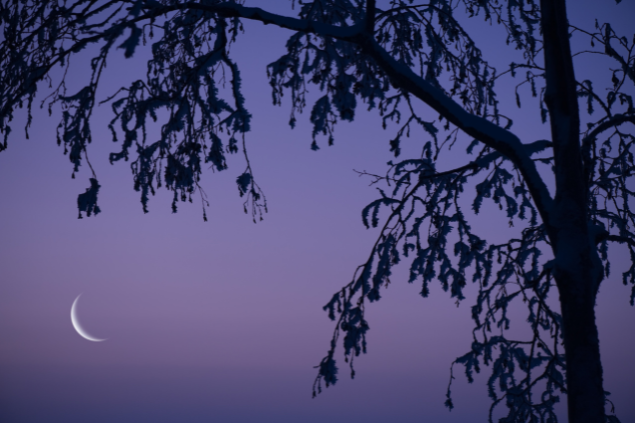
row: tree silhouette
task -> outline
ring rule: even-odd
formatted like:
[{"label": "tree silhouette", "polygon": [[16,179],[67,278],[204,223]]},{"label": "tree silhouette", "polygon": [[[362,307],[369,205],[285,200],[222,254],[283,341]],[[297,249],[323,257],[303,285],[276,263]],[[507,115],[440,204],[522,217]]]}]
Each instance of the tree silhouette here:
[{"label": "tree silhouette", "polygon": [[[453,362],[463,366],[469,381],[482,364],[492,367],[487,387],[492,401],[489,420],[498,404],[507,406],[506,422],[556,421],[553,406],[565,392],[570,422],[619,421],[607,413],[594,308],[599,286],[610,270],[608,244],[614,242],[625,244],[630,251],[631,265],[623,275],[624,285],[635,284],[635,245],[632,180],[634,166],[632,125],[635,121],[631,92],[635,81],[634,42],[616,33],[609,23],[598,23],[591,29],[568,25],[565,0],[513,1],[440,0],[418,5],[411,0],[323,0],[291,2],[298,17],[289,17],[242,5],[240,1],[114,0],[9,0],[0,5],[3,33],[0,49],[0,129],[4,135],[0,150],[6,150],[14,112],[26,102],[27,136],[38,86],[47,83],[52,90],[41,104],[63,110],[56,138],[76,170],[88,161],[87,148],[91,140],[90,120],[108,57],[120,50],[128,58],[149,41],[151,52],[144,77],[108,96],[114,116],[109,126],[113,139],[121,141],[121,150],[110,155],[111,163],[130,160],[135,186],[146,212],[150,193],[163,186],[174,193],[172,208],[200,193],[204,219],[206,200],[198,182],[205,162],[218,172],[227,168],[226,154],[244,152],[246,169],[236,180],[246,210],[256,221],[266,209],[266,200],[253,175],[243,140],[251,125],[241,88],[241,70],[230,54],[230,46],[241,34],[243,20],[252,20],[291,30],[286,53],[267,67],[274,104],[282,104],[284,95],[290,95],[292,128],[299,113],[309,106],[314,150],[323,135],[332,145],[335,125],[341,120],[353,121],[360,100],[395,130],[389,149],[399,158],[402,138],[417,126],[424,131],[421,156],[390,162],[386,175],[370,175],[381,196],[362,210],[363,223],[381,230],[367,261],[358,268],[351,282],[336,293],[324,308],[337,323],[327,356],[320,362],[313,394],[338,381],[334,353],[342,333],[345,357],[353,373],[353,359],[366,349],[365,303],[378,300],[395,264],[410,259],[410,282],[422,282],[421,296],[428,297],[430,283],[436,280],[459,302],[469,278],[479,289],[472,310],[474,326],[471,350]],[[500,111],[495,83],[502,77],[517,78],[516,103],[526,88],[537,99],[541,119],[551,127],[551,140],[521,140],[510,118]],[[511,52],[519,51],[523,59],[499,73],[486,59],[487,46],[478,46],[466,20],[504,27]],[[484,201],[493,201],[505,214],[504,224],[516,225],[518,236],[501,243],[491,243],[470,226],[469,217],[479,212]],[[590,54],[606,55],[616,67],[607,69],[607,81],[575,80],[574,56]],[[72,56],[93,47],[90,82],[77,92],[67,93],[65,80]],[[508,337],[510,304],[521,302],[526,306],[531,337],[521,340]],[[90,187],[78,197],[79,216],[98,214],[99,181],[91,167]],[[455,168],[445,169],[439,159],[454,145],[463,146],[474,158]],[[146,127],[164,112],[159,139],[149,139]],[[572,54],[570,37],[584,38],[591,47]],[[419,102],[438,114],[438,120],[421,117]],[[307,96],[309,87],[315,87],[321,96],[314,101]],[[558,292],[560,304],[555,308],[546,298]],[[63,77],[56,81],[51,72],[60,65]],[[446,406],[453,407],[448,387]],[[588,110],[581,117],[580,103]],[[629,301],[635,302],[635,285]]]}]

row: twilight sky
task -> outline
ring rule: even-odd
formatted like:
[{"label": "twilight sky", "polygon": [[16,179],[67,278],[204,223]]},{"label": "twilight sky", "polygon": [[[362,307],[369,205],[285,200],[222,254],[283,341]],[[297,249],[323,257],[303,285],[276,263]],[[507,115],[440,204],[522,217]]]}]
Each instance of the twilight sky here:
[{"label": "twilight sky", "polygon": [[[408,285],[404,266],[398,268],[381,301],[368,307],[369,353],[356,360],[357,378],[351,380],[339,353],[340,383],[311,400],[314,369],[327,350],[333,326],[321,308],[350,278],[356,266],[365,260],[378,232],[363,227],[359,212],[378,194],[352,169],[383,173],[390,157],[388,141],[394,132],[382,130],[378,115],[358,109],[355,122],[337,125],[335,145],[311,152],[307,112],[294,131],[287,127],[289,108],[273,108],[264,66],[282,55],[287,32],[249,21],[232,54],[242,66],[244,93],[254,121],[246,139],[255,176],[268,197],[269,213],[256,225],[244,213],[234,180],[245,168],[241,156],[231,156],[227,172],[207,172],[202,183],[210,199],[209,222],[203,222],[200,203],[180,204],[177,215],[170,212],[171,195],[163,190],[150,200],[150,214],[143,214],[127,163],[108,164],[108,153],[115,150],[106,127],[111,115],[108,104],[97,108],[92,124],[94,142],[89,153],[102,187],[99,198],[102,214],[78,221],[75,198],[89,186],[87,168],[71,179],[72,166],[54,141],[58,119],[37,111],[28,141],[17,121],[7,150],[0,155],[0,419],[7,423],[56,422],[323,422],[446,422],[485,421],[489,404],[485,384],[488,368],[469,386],[459,369],[454,389],[455,409],[449,413],[443,405],[451,361],[469,350],[471,335],[470,307],[476,287],[468,287],[467,300],[458,307],[437,285],[428,299],[419,297],[419,284]],[[619,282],[628,255],[615,247],[612,275],[602,286],[598,302],[598,320],[607,389],[623,422],[635,421],[635,361],[635,310],[627,304],[629,290]],[[617,30],[632,36],[633,3],[617,6],[605,1],[599,9],[589,0],[570,11],[571,21],[591,29],[595,18],[611,21]],[[120,50],[109,62],[100,100],[124,83],[145,73],[144,52],[140,50],[135,58],[126,60]],[[513,110],[516,132],[527,142],[549,136],[547,126],[536,124],[538,109],[527,96],[523,110]],[[496,208],[486,206],[473,225],[494,239],[508,233]],[[492,63],[507,64],[509,51],[486,25],[478,36],[495,44],[486,53]],[[70,307],[79,293],[78,316],[89,334],[107,341],[94,344],[80,337],[71,326]],[[77,59],[69,85],[84,83],[87,53]],[[578,75],[596,76],[607,64],[576,62]],[[290,14],[289,1],[246,2]],[[422,134],[406,140],[403,156],[418,151]],[[499,89],[501,100],[513,105],[512,90]],[[526,315],[519,309],[512,324],[522,328]]]}]

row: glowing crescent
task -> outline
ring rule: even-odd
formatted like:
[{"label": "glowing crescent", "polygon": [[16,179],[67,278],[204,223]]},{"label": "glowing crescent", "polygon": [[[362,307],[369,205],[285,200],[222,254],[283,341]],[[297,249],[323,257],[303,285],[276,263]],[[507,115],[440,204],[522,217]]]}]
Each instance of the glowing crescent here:
[{"label": "glowing crescent", "polygon": [[74,328],[78,333],[82,337],[90,341],[97,342],[101,342],[107,339],[101,339],[90,336],[82,327],[79,322],[77,315],[77,304],[81,294],[74,300],[71,309],[71,321]]}]

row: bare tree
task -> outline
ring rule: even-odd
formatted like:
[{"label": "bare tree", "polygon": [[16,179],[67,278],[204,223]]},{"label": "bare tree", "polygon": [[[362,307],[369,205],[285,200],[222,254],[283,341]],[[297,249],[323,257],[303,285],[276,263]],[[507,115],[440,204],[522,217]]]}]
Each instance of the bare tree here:
[{"label": "bare tree", "polygon": [[[88,161],[87,148],[91,140],[90,120],[107,58],[121,49],[127,58],[151,41],[146,75],[108,96],[114,116],[109,126],[114,140],[121,140],[121,151],[110,154],[110,162],[129,160],[144,210],[156,188],[163,186],[174,193],[173,207],[200,192],[205,220],[205,197],[199,183],[204,162],[219,171],[227,168],[226,154],[244,152],[246,169],[237,179],[239,192],[255,221],[266,209],[265,197],[254,179],[243,141],[251,126],[242,91],[240,67],[230,56],[230,46],[241,33],[243,20],[253,20],[290,30],[286,54],[267,66],[274,104],[281,104],[283,94],[290,94],[292,127],[309,101],[308,88],[313,85],[321,95],[311,106],[312,149],[323,135],[332,143],[334,127],[341,120],[353,121],[359,100],[396,128],[389,147],[396,158],[401,154],[401,139],[417,126],[423,130],[421,155],[392,162],[385,176],[371,175],[374,184],[382,184],[381,197],[362,210],[365,225],[382,228],[367,261],[358,268],[351,282],[334,295],[324,308],[337,323],[327,356],[320,363],[313,394],[338,380],[334,353],[341,333],[345,357],[353,370],[353,359],[366,349],[365,303],[379,300],[381,289],[388,284],[391,268],[405,258],[410,259],[410,282],[421,281],[423,297],[428,296],[428,284],[436,280],[460,302],[468,279],[480,287],[472,309],[474,324],[472,349],[453,363],[463,365],[469,380],[482,363],[492,367],[488,387],[493,411],[499,403],[508,407],[505,422],[556,421],[553,406],[565,392],[570,422],[616,422],[616,416],[606,414],[599,344],[594,307],[600,284],[609,273],[608,243],[626,244],[632,261],[623,276],[624,285],[635,284],[635,245],[632,182],[635,111],[631,94],[635,78],[634,42],[616,33],[609,23],[596,23],[594,28],[578,28],[568,24],[565,1],[440,0],[420,5],[410,0],[329,0],[297,1],[297,17],[289,17],[242,5],[242,1],[112,0],[7,0],[0,5],[3,33],[0,49],[0,129],[4,134],[0,150],[6,150],[14,112],[26,102],[27,132],[32,122],[31,110],[39,86],[47,83],[51,90],[42,105],[62,107],[57,141],[69,156],[75,172]],[[551,127],[551,140],[522,140],[499,107],[495,84],[502,77],[518,78],[517,103],[525,86],[538,101],[540,117]],[[464,19],[473,18],[486,25],[500,25],[506,32],[509,49],[522,53],[522,61],[500,72],[487,62],[488,48],[477,44]],[[469,225],[470,211],[463,211],[466,196],[476,214],[485,200],[496,203],[519,234],[503,243],[491,243]],[[607,69],[610,81],[576,80],[573,57],[591,54],[605,55],[616,67]],[[77,92],[67,93],[65,80],[72,56],[89,47],[92,53],[90,82]],[[532,336],[527,339],[509,338],[508,306],[518,301],[525,304]],[[79,216],[100,213],[97,200],[100,185],[91,166],[90,188],[78,197]],[[439,159],[453,145],[463,145],[473,158],[457,168],[444,169]],[[168,112],[158,139],[149,139],[146,129],[159,111]],[[591,47],[574,53],[569,43],[572,36],[585,38]],[[440,116],[432,121],[418,114],[420,102]],[[561,307],[554,309],[546,299],[556,288]],[[227,80],[231,89],[225,93],[217,87]],[[55,80],[53,69],[62,68],[62,79]],[[449,387],[447,406],[453,408]],[[589,112],[581,117],[580,104]]]}]

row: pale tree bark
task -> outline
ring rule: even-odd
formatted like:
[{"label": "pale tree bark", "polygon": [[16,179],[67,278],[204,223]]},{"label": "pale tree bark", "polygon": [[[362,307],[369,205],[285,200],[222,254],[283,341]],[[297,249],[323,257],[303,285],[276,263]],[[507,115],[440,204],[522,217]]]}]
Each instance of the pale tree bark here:
[{"label": "pale tree bark", "polygon": [[554,274],[559,291],[563,322],[563,332],[566,362],[568,414],[570,423],[599,423],[605,421],[604,400],[598,331],[595,320],[595,300],[602,277],[602,267],[588,221],[588,191],[580,148],[580,123],[573,65],[568,33],[568,24],[565,0],[541,0],[546,78],[545,100],[548,107],[554,152],[556,193],[549,223],[554,232],[550,238],[555,257]]}]

